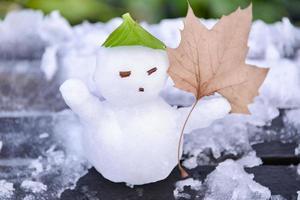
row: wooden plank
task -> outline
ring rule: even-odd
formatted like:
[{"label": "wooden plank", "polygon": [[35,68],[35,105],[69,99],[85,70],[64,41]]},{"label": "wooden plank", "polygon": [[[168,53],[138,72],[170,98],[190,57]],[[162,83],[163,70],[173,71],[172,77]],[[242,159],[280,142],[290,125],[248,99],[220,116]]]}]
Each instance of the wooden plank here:
[{"label": "wooden plank", "polygon": [[298,146],[296,142],[290,143],[284,143],[277,141],[274,141],[270,142],[266,142],[258,144],[253,145],[253,148],[256,152],[258,157],[260,157],[265,165],[296,165],[300,163],[300,156],[296,156],[295,153],[295,148]]}]

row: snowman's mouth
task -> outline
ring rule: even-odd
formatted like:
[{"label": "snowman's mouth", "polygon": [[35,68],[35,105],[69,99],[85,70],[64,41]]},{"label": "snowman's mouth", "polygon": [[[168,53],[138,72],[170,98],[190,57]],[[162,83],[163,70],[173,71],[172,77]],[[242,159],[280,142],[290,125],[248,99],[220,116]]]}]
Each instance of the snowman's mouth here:
[{"label": "snowman's mouth", "polygon": [[140,92],[144,92],[144,88],[141,87],[137,90]]}]

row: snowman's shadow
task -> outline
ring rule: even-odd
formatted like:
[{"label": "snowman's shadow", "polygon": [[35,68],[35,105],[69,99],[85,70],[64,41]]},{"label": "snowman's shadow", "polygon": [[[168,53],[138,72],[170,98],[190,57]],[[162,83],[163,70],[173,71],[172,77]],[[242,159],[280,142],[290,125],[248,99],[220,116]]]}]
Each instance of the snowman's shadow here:
[{"label": "snowman's shadow", "polygon": [[[87,174],[80,179],[77,183],[76,188],[72,190],[67,190],[62,194],[61,199],[67,200],[71,199],[76,200],[90,199],[109,200],[124,200],[141,199],[146,200],[150,199],[155,200],[163,200],[174,199],[173,192],[175,188],[175,182],[181,179],[179,173],[178,168],[174,169],[167,179],[154,183],[139,186],[135,186],[132,188],[128,187],[125,183],[114,183],[106,179],[92,167]],[[193,171],[189,171],[190,175],[194,178],[202,180],[206,177],[206,175],[212,171],[214,167],[209,167],[205,168],[201,168],[201,171],[197,172],[199,170]]]}]

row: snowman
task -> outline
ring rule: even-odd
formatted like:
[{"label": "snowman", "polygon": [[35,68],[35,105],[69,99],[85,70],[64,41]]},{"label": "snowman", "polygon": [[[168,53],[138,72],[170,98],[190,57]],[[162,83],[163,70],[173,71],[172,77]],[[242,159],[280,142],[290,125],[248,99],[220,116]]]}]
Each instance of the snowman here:
[{"label": "snowman", "polygon": [[[129,14],[124,14],[123,23],[114,31],[110,35],[99,50],[97,57],[97,65],[93,77],[96,89],[103,96],[104,100],[90,92],[88,88],[81,80],[69,79],[61,85],[60,90],[66,103],[79,118],[84,130],[81,136],[81,140],[85,156],[94,167],[106,178],[114,182],[125,182],[131,185],[140,185],[158,181],[166,178],[178,163],[178,149],[181,129],[190,108],[177,108],[170,106],[160,95],[160,91],[164,88],[167,77],[168,59],[164,44],[145,30],[131,18]],[[225,99],[219,96],[215,96],[200,101],[194,110],[185,129],[186,134],[192,130],[208,126],[211,122],[226,115],[230,110],[230,105]],[[180,147],[180,156],[183,151]]]}]

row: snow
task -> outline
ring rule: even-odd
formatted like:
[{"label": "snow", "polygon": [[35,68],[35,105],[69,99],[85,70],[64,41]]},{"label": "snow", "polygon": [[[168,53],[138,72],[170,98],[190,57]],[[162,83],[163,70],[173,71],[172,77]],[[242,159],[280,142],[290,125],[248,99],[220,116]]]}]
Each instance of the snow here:
[{"label": "snow", "polygon": [[58,12],[54,12],[44,17],[41,11],[25,10],[15,11],[8,13],[3,21],[0,21],[0,29],[1,35],[0,44],[0,57],[4,59],[9,59],[13,58],[18,59],[36,59],[41,58],[43,52],[46,47],[53,44],[57,45],[61,42],[65,42],[71,38],[73,31],[71,27],[65,19],[60,16]]},{"label": "snow", "polygon": [[300,155],[300,143],[297,148],[295,150],[295,155]]},{"label": "snow", "polygon": [[297,172],[299,176],[300,174],[300,163],[297,168]]},{"label": "snow", "polygon": [[41,138],[45,138],[49,137],[49,134],[45,132],[45,133],[40,134],[39,137],[39,138],[43,139]]},{"label": "snow", "polygon": [[300,200],[300,191],[297,192],[298,195],[297,200]]},{"label": "snow", "polygon": [[280,195],[272,195],[270,200],[287,200],[287,199]]},{"label": "snow", "polygon": [[1,142],[0,140],[0,152],[1,152],[3,144],[2,140]]},{"label": "snow", "polygon": [[13,183],[8,182],[5,180],[0,180],[0,197],[1,199],[5,199],[9,198],[13,195],[14,189]]},{"label": "snow", "polygon": [[[249,174],[244,170],[244,165],[240,162],[229,159],[225,161],[220,163],[215,170],[209,174],[202,184],[201,181],[195,180],[191,178],[184,180],[176,182],[175,186],[174,195],[175,199],[185,198],[186,199],[192,199],[191,195],[185,192],[185,186],[191,189],[196,191],[196,196],[201,199],[208,200],[230,200],[234,199],[245,200],[251,199],[256,200],[267,200],[271,198],[271,193],[269,189],[261,185],[253,180],[255,175]],[[276,199],[274,196],[272,199]]]},{"label": "snow", "polygon": [[202,185],[201,181],[193,179],[194,178],[189,178],[187,179],[175,182],[175,188],[173,192],[175,199],[185,198],[186,199],[191,199],[191,196],[189,194],[185,193],[184,192],[184,187],[190,187],[190,189],[195,190],[200,190]]},{"label": "snow", "polygon": [[254,176],[253,174],[249,174],[244,171],[243,167],[232,160],[226,160],[218,165],[216,169],[210,174],[207,177],[204,184],[208,187],[204,199],[207,200],[227,200],[234,199],[245,200],[249,199],[262,200],[266,200],[271,197],[271,193],[269,189],[261,185],[253,180]]},{"label": "snow", "polygon": [[21,188],[22,188],[26,191],[32,192],[35,193],[39,193],[47,190],[47,186],[40,182],[28,180],[24,180],[21,184]]}]

